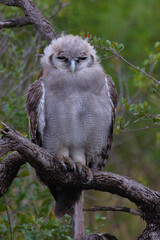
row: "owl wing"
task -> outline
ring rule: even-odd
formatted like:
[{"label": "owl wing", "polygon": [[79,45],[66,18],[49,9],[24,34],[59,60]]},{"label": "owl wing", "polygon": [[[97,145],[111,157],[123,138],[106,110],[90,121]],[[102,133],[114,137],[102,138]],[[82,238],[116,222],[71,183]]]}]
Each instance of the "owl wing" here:
[{"label": "owl wing", "polygon": [[45,101],[45,97],[44,99],[45,93],[44,84],[43,82],[44,72],[41,72],[38,78],[29,88],[26,94],[26,109],[29,120],[29,130],[31,141],[35,143],[40,146],[42,145],[43,132],[45,125],[45,115],[44,111]]},{"label": "owl wing", "polygon": [[107,141],[106,145],[102,148],[101,155],[100,159],[97,165],[97,169],[102,170],[104,168],[106,161],[107,160],[110,153],[112,142],[113,135],[113,131],[115,120],[115,111],[117,104],[117,93],[114,82],[113,82],[112,78],[108,75],[107,74],[105,78],[106,88],[106,94],[108,95],[111,107],[111,115],[112,113],[111,119],[111,123],[109,128],[109,132],[107,137]]}]

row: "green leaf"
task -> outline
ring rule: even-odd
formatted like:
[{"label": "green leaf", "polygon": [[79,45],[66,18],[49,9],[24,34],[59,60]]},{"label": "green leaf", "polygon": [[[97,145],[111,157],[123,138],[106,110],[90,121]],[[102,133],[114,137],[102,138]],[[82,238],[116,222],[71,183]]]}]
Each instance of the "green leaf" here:
[{"label": "green leaf", "polygon": [[160,42],[159,41],[155,43],[154,48],[156,48],[160,47]]},{"label": "green leaf", "polygon": [[119,43],[118,46],[117,46],[119,51],[122,51],[124,49],[124,45],[121,43]]},{"label": "green leaf", "polygon": [[111,41],[107,40],[106,39],[106,43],[109,44],[107,45],[111,47],[112,45]]}]

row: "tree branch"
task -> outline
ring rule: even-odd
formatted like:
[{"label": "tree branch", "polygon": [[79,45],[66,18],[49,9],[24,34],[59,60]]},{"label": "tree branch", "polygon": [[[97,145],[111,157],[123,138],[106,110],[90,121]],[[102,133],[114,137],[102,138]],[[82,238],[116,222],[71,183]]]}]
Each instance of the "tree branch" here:
[{"label": "tree branch", "polygon": [[115,56],[119,58],[133,68],[140,72],[147,77],[151,79],[158,84],[160,84],[160,81],[156,79],[151,75],[143,71],[138,67],[137,67],[124,58],[122,56],[118,51],[116,52],[104,46],[95,45],[96,48],[102,49],[107,51],[111,53]]},{"label": "tree branch", "polygon": [[1,3],[8,6],[16,6],[16,0],[0,0],[0,4]]},{"label": "tree branch", "polygon": [[120,206],[114,207],[108,207],[98,206],[94,206],[96,207],[87,208],[89,209],[84,209],[84,211],[118,211],[123,212],[130,213],[134,215],[137,215],[142,217],[143,216],[142,212],[135,209],[130,208],[126,207],[118,207]]},{"label": "tree branch", "polygon": [[[3,160],[0,164],[0,197],[4,195],[8,190],[8,189],[12,183],[18,172],[21,165],[23,165],[25,163],[25,159],[17,152],[14,152],[5,158]],[[0,144],[1,146],[1,142]]]},{"label": "tree branch", "polygon": [[22,18],[15,18],[2,21],[0,21],[0,29],[5,28],[20,27],[25,26],[31,24],[31,22],[27,19],[29,18],[26,17]]},{"label": "tree branch", "polygon": [[51,42],[52,39],[57,38],[57,35],[54,29],[46,18],[44,18],[41,12],[34,3],[30,0],[0,0],[0,3],[10,6],[13,6],[20,7],[23,11],[26,17],[25,16],[25,21],[27,21],[34,26],[36,30],[38,30],[41,35],[47,42]]},{"label": "tree branch", "polygon": [[86,237],[85,240],[118,240],[116,237],[107,233],[103,234],[104,233],[100,233],[98,234],[92,234]]},{"label": "tree branch", "polygon": [[67,2],[62,4],[59,0],[57,3],[57,5],[55,11],[53,13],[50,18],[55,18],[62,8],[64,8],[70,5],[70,1]]}]

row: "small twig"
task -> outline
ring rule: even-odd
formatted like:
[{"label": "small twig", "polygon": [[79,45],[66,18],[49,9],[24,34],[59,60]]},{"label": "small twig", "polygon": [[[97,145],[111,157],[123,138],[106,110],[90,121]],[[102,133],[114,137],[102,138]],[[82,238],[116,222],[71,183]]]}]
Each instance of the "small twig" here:
[{"label": "small twig", "polygon": [[143,128],[131,129],[126,128],[122,131],[126,133],[127,132],[135,132],[145,130],[149,130],[155,128],[160,128],[160,125],[155,125],[157,126],[147,126]]},{"label": "small twig", "polygon": [[55,10],[53,13],[50,18],[55,18],[62,8],[64,8],[70,5],[70,1],[62,4],[59,0],[58,2]]},{"label": "small twig", "polygon": [[137,67],[124,58],[122,56],[118,51],[117,53],[108,48],[104,46],[94,45],[96,48],[102,49],[108,51],[114,55],[119,58],[123,61],[129,65],[133,68],[140,72],[157,83],[158,84],[160,84],[160,81],[159,81],[149,74],[143,71],[138,67]]},{"label": "small twig", "polygon": [[12,235],[12,231],[10,217],[9,212],[7,204],[6,196],[4,195],[3,194],[4,202],[7,214],[9,225],[10,239],[11,240],[13,240]]},{"label": "small twig", "polygon": [[118,207],[120,206],[114,207],[108,207],[98,206],[94,206],[96,207],[87,208],[89,209],[84,209],[84,211],[118,211],[130,213],[134,215],[137,215],[142,217],[142,215],[143,215],[141,211],[135,209],[124,207]]},{"label": "small twig", "polygon": [[138,67],[137,67],[125,59],[119,54],[114,54],[118,57],[133,68],[137,70],[149,78],[150,78],[157,83],[160,84],[160,82],[152,76],[149,74],[143,71]]}]

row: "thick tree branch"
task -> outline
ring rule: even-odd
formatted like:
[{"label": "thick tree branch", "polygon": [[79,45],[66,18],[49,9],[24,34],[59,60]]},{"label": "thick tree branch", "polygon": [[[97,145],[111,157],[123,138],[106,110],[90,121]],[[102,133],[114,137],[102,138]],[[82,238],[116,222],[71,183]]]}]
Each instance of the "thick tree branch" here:
[{"label": "thick tree branch", "polygon": [[16,0],[0,0],[0,3],[10,6],[16,6]]},{"label": "thick tree branch", "polygon": [[57,35],[53,27],[52,27],[47,19],[43,17],[40,10],[37,7],[31,0],[0,0],[0,3],[10,6],[13,6],[20,7],[23,11],[25,15],[25,21],[27,21],[32,24],[35,28],[47,42],[51,42],[52,39],[57,38]]},{"label": "thick tree branch", "polygon": [[25,26],[31,24],[31,22],[29,21],[27,17],[23,17],[25,18],[15,18],[2,21],[0,21],[0,30],[1,28],[5,28],[20,27]]},{"label": "thick tree branch", "polygon": [[[3,138],[4,142],[8,143],[7,149],[9,150],[9,144],[10,146],[10,150],[15,150],[25,158],[36,170],[38,172],[42,170],[46,175],[48,181],[55,181],[62,185],[70,185],[75,188],[84,189],[93,189],[98,190],[105,191],[122,196],[127,198],[136,204],[139,208],[144,209],[149,207],[154,209],[155,207],[152,202],[159,203],[160,199],[160,193],[154,191],[131,179],[127,177],[121,176],[117,174],[106,172],[96,171],[92,170],[93,178],[89,183],[88,181],[85,169],[82,170],[82,174],[75,174],[71,168],[69,173],[60,161],[53,159],[52,155],[45,150],[35,144],[34,144],[19,133],[10,128],[5,125],[5,130],[2,130]],[[66,171],[65,176],[60,177],[61,173]]]},{"label": "thick tree branch", "polygon": [[103,234],[104,233],[100,233],[98,234],[92,234],[86,237],[85,240],[118,240],[116,237],[107,233]]},{"label": "thick tree branch", "polygon": [[[34,144],[29,140],[24,137],[19,133],[8,127],[4,130],[1,131],[4,137],[3,139],[6,143],[8,150],[15,150],[25,158],[34,167],[37,172],[43,171],[46,181],[54,181],[61,185],[69,185],[75,188],[82,189],[92,189],[109,192],[113,194],[117,194],[128,199],[133,202],[143,211],[149,212],[151,209],[157,212],[160,217],[160,193],[154,191],[131,179],[127,177],[121,176],[117,174],[106,172],[96,171],[92,170],[93,178],[89,183],[85,169],[82,169],[82,174],[75,174],[72,169],[68,172],[60,161],[53,159],[52,155],[45,150],[38,146]],[[62,177],[62,172],[66,173]],[[10,149],[8,148],[10,144]]]},{"label": "thick tree branch", "polygon": [[[17,152],[14,152],[10,154],[10,155],[3,159],[3,160],[0,164],[0,197],[5,194],[8,190],[9,186],[11,185],[19,170],[20,166],[24,164],[25,162],[24,158]],[[1,146],[1,142],[0,144]]]}]

